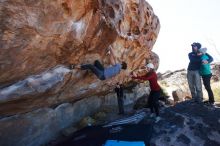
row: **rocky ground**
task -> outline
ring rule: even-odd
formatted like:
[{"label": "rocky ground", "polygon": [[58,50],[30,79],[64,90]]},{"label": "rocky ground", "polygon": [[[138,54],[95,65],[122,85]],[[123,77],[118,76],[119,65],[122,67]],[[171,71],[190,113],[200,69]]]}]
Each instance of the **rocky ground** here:
[{"label": "rocky ground", "polygon": [[174,106],[166,107],[161,107],[161,116],[160,114],[161,119],[159,122],[155,123],[154,117],[153,119],[149,116],[150,114],[149,109],[146,108],[142,109],[134,110],[131,105],[125,107],[126,115],[117,115],[117,107],[111,107],[103,109],[97,113],[93,116],[85,118],[78,125],[78,127],[70,127],[64,130],[59,138],[49,143],[48,146],[52,146],[68,138],[74,132],[90,123],[91,125],[102,124],[106,124],[113,121],[127,117],[131,116],[136,113],[141,111],[145,111],[146,115],[144,119],[145,121],[153,123],[153,131],[151,141],[151,146],[192,146],[196,145],[203,146],[209,146],[211,145],[216,146],[220,145],[220,103],[215,106],[211,106],[203,104],[194,103],[189,100],[184,102],[179,103]]},{"label": "rocky ground", "polygon": [[159,123],[154,125],[154,131],[153,136],[151,140],[152,145],[163,146],[176,146],[174,145],[183,146],[193,146],[197,145],[202,146],[216,146],[220,145],[220,106],[213,107],[202,104],[192,103],[190,101],[186,101],[176,105],[172,107],[167,108],[163,111],[161,115],[162,119]]}]

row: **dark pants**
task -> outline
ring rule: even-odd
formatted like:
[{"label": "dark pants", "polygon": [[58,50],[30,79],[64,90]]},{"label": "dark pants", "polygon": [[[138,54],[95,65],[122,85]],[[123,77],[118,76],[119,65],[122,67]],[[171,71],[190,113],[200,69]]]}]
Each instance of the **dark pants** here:
[{"label": "dark pants", "polygon": [[90,70],[101,80],[105,80],[104,73],[104,68],[102,64],[97,60],[94,62],[94,65],[90,64],[81,65],[81,69],[84,70]]},{"label": "dark pants", "polygon": [[157,117],[158,115],[159,117],[159,103],[160,91],[151,91],[148,99],[148,104],[150,108],[152,114],[153,113],[155,112]]},{"label": "dark pants", "polygon": [[120,114],[124,114],[124,107],[123,109],[124,105],[123,97],[119,96],[117,96],[118,103],[119,113]]},{"label": "dark pants", "polygon": [[117,94],[118,106],[119,114],[124,114],[124,99],[123,101],[124,95],[124,91],[122,83],[121,85],[117,86],[116,85],[115,91]]},{"label": "dark pants", "polygon": [[117,94],[117,98],[118,104],[119,114],[124,114],[124,103],[123,99],[124,95],[124,91],[122,90],[124,90],[122,85],[119,86],[121,87],[117,87],[116,86],[115,91]]},{"label": "dark pants", "polygon": [[212,75],[213,74],[208,74],[210,75],[204,75],[202,76],[203,82],[204,85],[206,90],[207,90],[209,98],[209,102],[212,103],[216,102],[214,101],[214,97],[211,87],[210,82]]}]

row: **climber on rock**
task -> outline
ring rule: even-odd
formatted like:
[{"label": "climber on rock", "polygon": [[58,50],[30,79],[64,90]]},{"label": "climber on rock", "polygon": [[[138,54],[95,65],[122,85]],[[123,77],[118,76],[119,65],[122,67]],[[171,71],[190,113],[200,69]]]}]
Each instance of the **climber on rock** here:
[{"label": "climber on rock", "polygon": [[126,62],[118,63],[116,60],[116,58],[113,51],[112,50],[111,45],[109,50],[110,60],[111,66],[104,68],[102,64],[101,64],[99,60],[95,60],[94,65],[90,64],[76,65],[70,65],[70,68],[73,69],[90,70],[101,80],[105,80],[113,77],[120,73],[120,72],[123,68],[124,70],[127,69],[127,64]]}]

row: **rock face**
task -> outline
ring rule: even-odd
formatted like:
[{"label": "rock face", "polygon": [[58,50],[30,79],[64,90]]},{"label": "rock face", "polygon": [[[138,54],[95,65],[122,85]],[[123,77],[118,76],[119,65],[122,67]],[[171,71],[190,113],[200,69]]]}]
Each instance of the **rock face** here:
[{"label": "rock face", "polygon": [[84,99],[74,104],[66,103],[59,106],[54,109],[50,108],[42,108],[33,112],[30,112],[25,114],[21,114],[4,118],[0,120],[0,145],[3,146],[27,146],[25,145],[32,146],[38,146],[44,144],[50,140],[55,139],[58,134],[61,130],[78,121],[84,117],[94,113],[100,106],[101,102],[101,99],[96,97],[92,97],[94,98]]},{"label": "rock face", "polygon": [[220,80],[220,62],[215,63],[211,64],[212,71],[212,75],[213,73],[212,79],[216,82]]},{"label": "rock face", "polygon": [[[0,2],[1,33],[0,46],[1,46],[0,57],[0,114],[7,116],[26,112],[43,107],[47,107],[56,106],[64,102],[74,102],[83,98],[95,95],[102,95],[107,93],[112,87],[111,85],[119,81],[126,82],[130,79],[125,76],[132,70],[137,69],[143,65],[150,59],[155,63],[159,61],[151,50],[156,40],[160,28],[160,24],[157,16],[155,16],[151,7],[145,0],[124,1],[112,0],[94,0],[80,1],[76,0],[34,1],[6,0]],[[128,64],[128,70],[122,72],[112,80],[100,81],[91,73],[86,71],[70,70],[66,67],[71,63],[76,64],[92,63],[98,58],[105,66],[109,66],[109,57],[106,53],[110,45],[113,47],[113,51],[119,61],[126,61]]]},{"label": "rock face", "polygon": [[168,71],[162,74],[160,74],[158,75],[160,84],[168,95],[169,97],[170,95],[170,100],[173,100],[176,104],[176,102],[180,102],[183,101],[189,97],[191,97],[190,91],[188,86],[187,77],[187,71],[184,69],[180,70],[179,70],[172,72]]},{"label": "rock face", "polygon": [[[115,93],[111,93],[107,95],[100,97],[94,96],[89,98],[85,98],[76,102],[72,103],[64,103],[56,107],[52,108],[41,108],[37,110],[23,114],[19,114],[4,118],[0,116],[0,145],[3,146],[22,146],[20,145],[36,146],[44,144],[50,142],[48,141],[59,139],[63,133],[63,129],[67,129],[67,133],[72,130],[68,127],[77,125],[80,120],[87,116],[92,115],[98,111],[103,107],[107,108],[109,107],[114,108],[114,114],[118,113],[117,98]],[[139,84],[131,90],[126,89],[124,92],[126,97],[124,100],[124,105],[128,105],[134,103],[141,96],[140,92],[141,88]],[[115,117],[112,115],[108,117],[111,119]],[[85,124],[81,126],[85,126]]]},{"label": "rock face", "polygon": [[[146,63],[146,60],[152,62],[158,67],[159,57],[151,51],[160,29],[160,23],[151,6],[144,0],[89,0],[85,1],[75,0],[55,0],[51,1],[43,0],[39,1],[25,0],[5,0],[0,2],[0,75],[0,123],[0,134],[4,139],[0,139],[1,144],[6,145],[37,145],[42,144],[57,134],[58,131],[74,121],[80,120],[74,118],[75,110],[78,105],[79,109],[86,108],[82,114],[88,114],[99,107],[103,96],[111,92],[114,87],[112,85],[119,81],[125,83],[129,82],[130,78],[126,76],[131,71],[138,69]],[[110,65],[109,55],[106,55],[110,46],[119,61],[124,61],[128,63],[128,67],[127,71],[123,71],[115,77],[109,80],[101,81],[89,71],[71,70],[68,68],[69,64],[79,64],[92,63],[98,59],[105,67]],[[97,106],[87,107],[76,104],[82,100],[87,100],[92,97],[96,97]],[[18,131],[11,135],[6,131],[4,127]],[[53,125],[58,126],[56,125],[63,122],[63,126],[53,129]],[[7,143],[11,139],[15,138],[14,143]],[[38,138],[38,142],[32,140],[32,138]],[[45,127],[45,123],[49,123],[49,127]],[[29,140],[23,138],[27,137],[30,134]],[[24,134],[25,129],[30,130]],[[68,114],[73,114],[68,119]],[[65,107],[66,111],[59,107]],[[39,129],[35,133],[34,129]],[[43,119],[45,121],[37,121]],[[10,139],[7,139],[9,135]],[[82,117],[83,115],[77,116]]]},{"label": "rock face", "polygon": [[172,97],[173,95],[174,102],[182,102],[184,99],[185,98],[184,93],[182,90],[176,90],[172,92]]}]

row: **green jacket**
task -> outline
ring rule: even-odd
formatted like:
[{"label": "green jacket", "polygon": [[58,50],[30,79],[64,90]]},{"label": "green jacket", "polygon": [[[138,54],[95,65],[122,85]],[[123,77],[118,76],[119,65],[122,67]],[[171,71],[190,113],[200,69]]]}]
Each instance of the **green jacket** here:
[{"label": "green jacket", "polygon": [[[201,64],[200,69],[200,73],[203,77],[203,75],[207,75],[211,74],[211,70],[210,63],[206,64]],[[204,53],[201,57],[201,60],[207,60],[210,58],[205,54]]]}]

